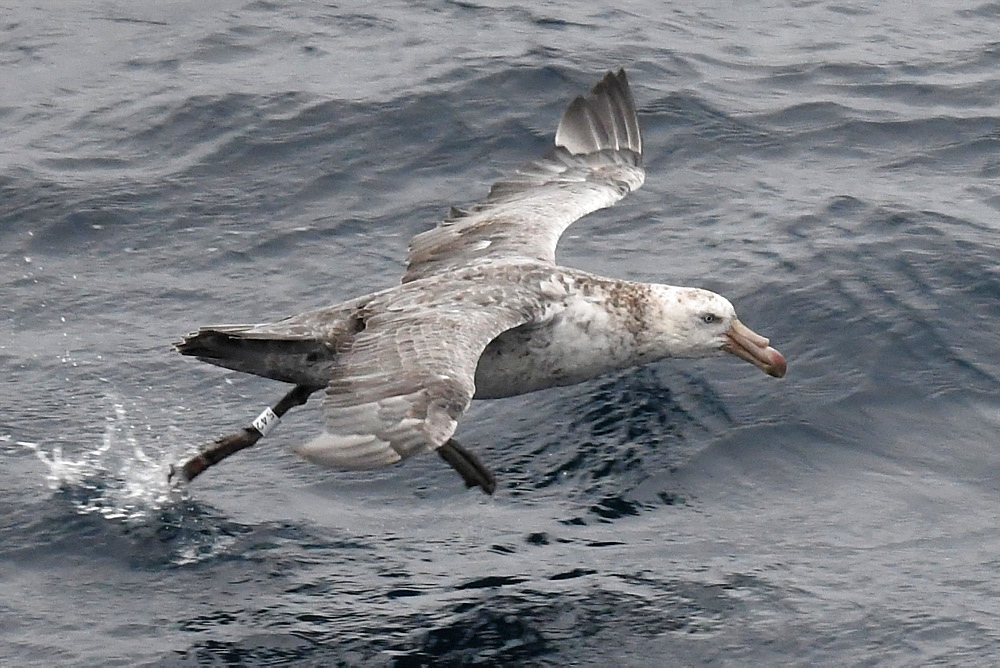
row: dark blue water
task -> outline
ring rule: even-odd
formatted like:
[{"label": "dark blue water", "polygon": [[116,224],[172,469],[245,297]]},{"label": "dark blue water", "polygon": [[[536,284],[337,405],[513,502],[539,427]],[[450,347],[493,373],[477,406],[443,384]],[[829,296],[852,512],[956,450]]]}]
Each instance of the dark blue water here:
[{"label": "dark blue water", "polygon": [[[315,3],[212,3],[15,3],[0,11],[0,370],[0,447],[5,477],[0,503],[0,659],[3,665],[684,665],[985,665],[1000,655],[1000,65],[1000,4],[861,2],[614,4],[381,3],[347,9]],[[315,433],[322,418],[317,404],[292,412],[272,436],[180,490],[166,486],[166,470],[219,434],[237,428],[282,394],[286,386],[203,365],[175,354],[169,344],[203,323],[265,321],[391,285],[399,279],[408,238],[439,221],[450,205],[476,201],[495,178],[545,150],[566,102],[619,65],[630,72],[645,133],[647,184],[624,203],[572,226],[559,249],[563,263],[611,276],[710,288],[731,297],[746,324],[769,337],[789,360],[789,375],[779,382],[734,359],[668,362],[569,388],[472,406],[457,435],[495,468],[502,484],[494,499],[469,490],[434,456],[373,473],[336,473],[309,466],[287,450]]]}]

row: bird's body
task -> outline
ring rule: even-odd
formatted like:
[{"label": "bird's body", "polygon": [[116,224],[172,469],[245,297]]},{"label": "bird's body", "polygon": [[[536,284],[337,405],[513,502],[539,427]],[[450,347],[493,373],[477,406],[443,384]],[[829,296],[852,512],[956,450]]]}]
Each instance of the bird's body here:
[{"label": "bird's body", "polygon": [[310,311],[271,324],[206,327],[176,346],[181,352],[220,366],[325,391],[326,430],[296,451],[309,460],[333,468],[361,469],[387,465],[414,454],[437,449],[462,473],[462,468],[447,456],[457,421],[472,399],[492,399],[577,383],[617,370],[671,357],[704,357],[730,351],[775,376],[784,375],[785,360],[761,338],[740,323],[731,304],[719,295],[704,290],[605,278],[554,264],[555,246],[563,230],[581,215],[608,206],[642,184],[641,143],[634,104],[624,72],[607,75],[588,98],[578,98],[569,106],[556,134],[556,147],[545,157],[495,185],[484,202],[467,211],[455,210],[443,224],[412,239],[406,272],[400,285],[326,308]]}]

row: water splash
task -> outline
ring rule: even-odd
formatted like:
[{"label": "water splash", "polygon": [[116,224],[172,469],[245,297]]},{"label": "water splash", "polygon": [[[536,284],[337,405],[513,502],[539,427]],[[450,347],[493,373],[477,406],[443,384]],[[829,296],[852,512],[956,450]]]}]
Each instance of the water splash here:
[{"label": "water splash", "polygon": [[20,441],[19,445],[31,449],[48,470],[45,479],[50,489],[62,491],[68,495],[76,511],[82,514],[98,514],[110,520],[139,521],[148,519],[182,497],[183,492],[167,482],[167,472],[173,454],[164,449],[144,447],[137,436],[136,427],[129,419],[123,402],[116,401],[105,421],[105,428],[102,440],[95,448],[81,451],[73,457],[65,456],[62,445],[55,445],[49,452],[37,443]]},{"label": "water splash", "polygon": [[[89,448],[75,449],[74,455],[67,455],[59,443],[48,449],[35,442],[14,441],[15,444],[33,451],[46,468],[45,481],[61,504],[67,504],[77,514],[100,517],[107,522],[102,526],[113,535],[125,538],[136,549],[129,553],[131,560],[144,563],[186,566],[223,557],[237,548],[239,537],[251,530],[220,515],[211,507],[192,499],[184,485],[168,482],[168,471],[181,453],[181,445],[164,445],[161,440],[162,430],[128,413],[144,412],[134,408],[128,410],[124,401],[111,396],[102,439]],[[0,441],[13,441],[12,437],[0,435]],[[180,444],[184,439],[179,437],[167,439]]]}]

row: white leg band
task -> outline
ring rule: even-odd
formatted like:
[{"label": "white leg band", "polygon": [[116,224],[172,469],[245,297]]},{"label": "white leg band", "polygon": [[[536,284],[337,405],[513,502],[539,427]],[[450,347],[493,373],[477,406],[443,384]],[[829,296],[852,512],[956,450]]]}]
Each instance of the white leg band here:
[{"label": "white leg band", "polygon": [[269,406],[253,421],[252,426],[261,433],[262,437],[267,436],[270,431],[277,425],[280,419],[272,410]]}]

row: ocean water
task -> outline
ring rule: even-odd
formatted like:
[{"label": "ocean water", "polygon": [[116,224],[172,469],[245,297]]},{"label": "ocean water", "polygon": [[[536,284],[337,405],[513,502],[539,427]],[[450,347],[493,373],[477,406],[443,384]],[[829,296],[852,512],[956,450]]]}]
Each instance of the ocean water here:
[{"label": "ocean water", "polygon": [[[0,368],[5,376],[0,401],[0,665],[379,665],[989,665],[1000,652],[1000,3],[982,2],[597,3],[401,2],[335,5],[240,0],[209,3],[13,2],[0,9]],[[435,456],[377,472],[339,473],[311,467],[288,451],[321,424],[318,400],[294,412],[261,444],[227,460],[188,486],[169,487],[165,473],[216,436],[242,426],[287,387],[181,358],[169,344],[202,324],[270,320],[392,285],[401,276],[407,241],[457,205],[477,201],[496,178],[546,150],[565,103],[620,65],[629,70],[644,130],[647,184],[619,205],[574,224],[560,245],[561,262],[609,276],[711,288],[730,297],[744,321],[786,354],[789,375],[778,381],[735,359],[665,362],[566,388],[472,406],[456,435],[495,468],[501,484],[494,499],[470,490]]]}]

